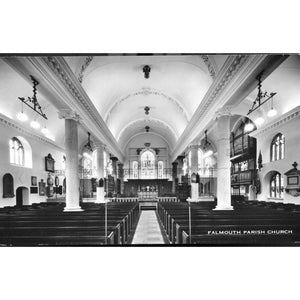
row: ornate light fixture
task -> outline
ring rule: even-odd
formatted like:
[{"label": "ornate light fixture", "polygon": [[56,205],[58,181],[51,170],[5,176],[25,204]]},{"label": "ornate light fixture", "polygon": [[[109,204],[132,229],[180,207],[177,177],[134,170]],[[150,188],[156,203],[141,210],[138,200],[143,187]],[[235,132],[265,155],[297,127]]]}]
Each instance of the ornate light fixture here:
[{"label": "ornate light fixture", "polygon": [[86,145],[83,147],[86,149],[90,152],[93,152],[92,143],[90,139],[90,132],[88,132],[88,141]]},{"label": "ornate light fixture", "polygon": [[207,136],[207,130],[205,130],[205,138],[203,147],[204,153],[203,157],[207,157],[212,155],[213,153],[211,143],[208,141]]},{"label": "ornate light fixture", "polygon": [[150,77],[150,73],[151,69],[149,65],[145,65],[143,68],[144,76],[145,79],[148,79]]},{"label": "ornate light fixture", "polygon": [[[272,100],[272,106],[271,110],[266,114],[270,117],[271,117],[275,116],[277,113],[275,109],[273,107],[273,97],[278,93],[271,92],[269,95],[267,91],[263,93],[261,87],[262,89],[262,81],[261,76],[262,78],[262,73],[260,73],[256,78],[258,81],[258,93],[252,105],[247,114],[248,115],[260,108],[263,104],[270,100]],[[256,124],[258,125],[262,125],[264,122],[265,121],[263,117],[261,116],[259,116],[255,121]]]},{"label": "ornate light fixture", "polygon": [[247,132],[250,132],[254,130],[255,128],[254,124],[252,123],[250,119],[247,118],[244,129],[246,133]]},{"label": "ornate light fixture", "polygon": [[31,97],[27,97],[27,101],[25,98],[26,97],[19,97],[17,98],[37,113],[43,117],[43,118],[48,119],[46,115],[44,114],[40,105],[37,99],[37,89],[36,87],[39,83],[31,74],[30,77],[33,83],[33,96]]},{"label": "ornate light fixture", "polygon": [[147,115],[149,115],[150,107],[149,106],[145,106],[144,108],[146,116]]},{"label": "ornate light fixture", "polygon": [[149,132],[150,128],[149,126],[145,126],[146,133],[147,132]]},{"label": "ornate light fixture", "polygon": [[28,120],[28,116],[23,112],[23,102],[21,105],[21,111],[22,112],[18,113],[17,118],[22,122],[26,122]]}]

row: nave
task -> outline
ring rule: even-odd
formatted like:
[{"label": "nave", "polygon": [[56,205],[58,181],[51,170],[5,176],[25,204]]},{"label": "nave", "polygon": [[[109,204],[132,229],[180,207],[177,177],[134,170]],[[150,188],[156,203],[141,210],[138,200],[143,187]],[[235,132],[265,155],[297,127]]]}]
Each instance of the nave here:
[{"label": "nave", "polygon": [[133,245],[138,244],[143,244],[147,245],[152,244],[165,244],[166,242],[166,238],[164,238],[162,233],[156,213],[152,210],[145,210],[141,212],[141,213],[133,239],[132,243]]},{"label": "nave", "polygon": [[[300,56],[293,54],[218,54],[206,55],[196,54],[106,55],[88,55],[0,56],[0,63],[0,179],[1,245],[138,245],[142,244],[171,245],[295,245],[299,242],[298,234],[300,195],[299,144],[300,107]],[[148,211],[143,211],[149,203]]]}]

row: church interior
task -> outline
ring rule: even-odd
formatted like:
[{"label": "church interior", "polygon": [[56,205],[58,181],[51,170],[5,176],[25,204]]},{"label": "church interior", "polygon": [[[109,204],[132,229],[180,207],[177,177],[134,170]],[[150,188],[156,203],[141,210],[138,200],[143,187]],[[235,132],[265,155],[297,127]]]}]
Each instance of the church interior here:
[{"label": "church interior", "polygon": [[181,245],[216,246],[297,246],[300,241],[300,141],[298,129],[300,125],[300,56],[296,54],[129,54],[0,55],[0,222],[0,246],[115,246],[156,245],[177,246]]}]

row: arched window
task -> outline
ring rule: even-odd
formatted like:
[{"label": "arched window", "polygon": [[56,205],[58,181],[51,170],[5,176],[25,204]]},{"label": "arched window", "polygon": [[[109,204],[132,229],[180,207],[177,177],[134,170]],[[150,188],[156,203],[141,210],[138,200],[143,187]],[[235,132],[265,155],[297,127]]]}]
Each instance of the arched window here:
[{"label": "arched window", "polygon": [[280,173],[276,172],[271,176],[270,183],[270,197],[275,198],[283,198],[284,185],[284,181],[283,178]]},{"label": "arched window", "polygon": [[8,173],[3,176],[3,198],[10,198],[14,197],[14,185],[13,176],[10,174]]},{"label": "arched window", "polygon": [[158,178],[163,178],[163,161],[159,161],[158,164]]},{"label": "arched window", "polygon": [[133,171],[133,178],[138,178],[138,162],[137,161],[133,161],[132,165]]},{"label": "arched window", "polygon": [[146,179],[150,179],[155,177],[155,157],[153,153],[151,151],[147,150],[141,155],[141,178]]},{"label": "arched window", "polygon": [[285,154],[285,139],[283,134],[279,133],[273,139],[271,145],[271,161],[274,161],[283,159]]},{"label": "arched window", "polygon": [[22,144],[18,138],[14,137],[9,141],[10,153],[10,163],[22,166],[25,166],[25,161],[24,148]]}]

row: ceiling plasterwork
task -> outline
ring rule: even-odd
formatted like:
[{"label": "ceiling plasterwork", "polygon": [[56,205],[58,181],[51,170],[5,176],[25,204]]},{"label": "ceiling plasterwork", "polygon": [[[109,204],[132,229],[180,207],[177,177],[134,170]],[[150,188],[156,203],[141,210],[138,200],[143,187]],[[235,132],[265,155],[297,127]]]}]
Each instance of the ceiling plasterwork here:
[{"label": "ceiling plasterwork", "polygon": [[79,75],[78,76],[78,80],[81,84],[83,80],[83,78],[84,72],[89,65],[92,61],[94,57],[95,56],[87,56],[85,60],[80,69]]},{"label": "ceiling plasterwork", "polygon": [[203,60],[207,67],[211,77],[214,79],[216,76],[217,71],[217,67],[210,59],[208,55],[201,55],[202,60]]},{"label": "ceiling plasterwork", "polygon": [[148,87],[143,87],[142,89],[135,92],[129,94],[116,101],[110,108],[104,119],[105,119],[106,124],[109,120],[110,116],[117,107],[123,102],[132,97],[139,96],[146,96],[153,95],[160,96],[169,101],[174,105],[175,105],[184,117],[187,122],[190,118],[187,113],[187,112],[179,102],[175,99],[160,91],[158,91]]}]

